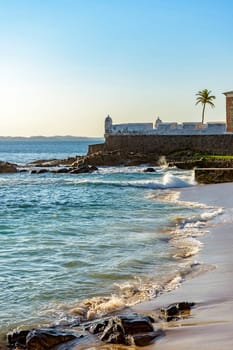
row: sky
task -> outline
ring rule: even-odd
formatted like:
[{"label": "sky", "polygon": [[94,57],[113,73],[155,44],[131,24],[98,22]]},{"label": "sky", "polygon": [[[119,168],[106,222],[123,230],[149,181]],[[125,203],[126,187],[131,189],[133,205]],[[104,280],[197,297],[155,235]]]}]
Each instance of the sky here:
[{"label": "sky", "polygon": [[214,109],[206,107],[205,122],[225,121],[225,98],[222,93],[233,89],[233,22],[232,18],[233,8],[232,0],[93,0],[0,0],[0,136],[72,135],[77,136],[104,136],[104,118],[110,113],[114,123],[141,122],[154,122],[158,116],[165,122],[178,122],[201,121],[201,105],[195,106],[196,93],[205,88],[211,91],[216,97]]}]

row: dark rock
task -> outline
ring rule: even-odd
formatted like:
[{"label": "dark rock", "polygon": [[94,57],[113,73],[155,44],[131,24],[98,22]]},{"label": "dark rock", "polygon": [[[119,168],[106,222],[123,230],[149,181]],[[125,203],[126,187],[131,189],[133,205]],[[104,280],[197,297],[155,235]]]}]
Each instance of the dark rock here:
[{"label": "dark rock", "polygon": [[94,171],[98,170],[96,166],[91,166],[86,163],[87,162],[81,162],[83,163],[79,163],[76,168],[73,168],[70,172],[70,174],[77,174],[88,173],[92,173]]},{"label": "dark rock", "polygon": [[11,163],[7,162],[0,161],[0,173],[17,173],[17,169],[16,165]]},{"label": "dark rock", "polygon": [[62,162],[62,160],[56,159],[52,159],[48,160],[37,160],[26,164],[27,166],[40,167],[50,167],[59,166]]},{"label": "dark rock", "polygon": [[142,171],[146,173],[148,172],[151,173],[153,172],[157,172],[156,171],[154,168],[150,167],[145,169]]},{"label": "dark rock", "polygon": [[173,165],[180,169],[187,170],[191,170],[195,168],[195,167],[199,167],[202,166],[203,161],[201,160],[187,160],[185,161],[178,161],[173,163]]},{"label": "dark rock", "polygon": [[103,332],[107,325],[109,320],[109,318],[105,319],[104,319],[97,321],[99,322],[94,321],[95,323],[93,323],[87,326],[86,329],[87,330],[91,333],[94,334],[98,334]]},{"label": "dark rock", "polygon": [[175,319],[175,320],[180,318],[189,316],[191,308],[195,305],[195,303],[183,302],[179,302],[181,303],[177,303],[169,305],[167,308],[163,308],[159,311],[161,312],[160,317],[164,319],[168,322]]},{"label": "dark rock", "polygon": [[132,335],[128,338],[129,342],[129,345],[144,346],[146,346],[154,342],[156,337],[165,336],[165,332],[161,329],[156,329],[158,330],[149,333]]},{"label": "dark rock", "polygon": [[125,336],[125,332],[123,326],[119,317],[115,317],[111,319],[110,319],[107,324],[101,336],[100,337],[101,341],[108,342],[106,343],[121,344],[127,344],[127,342]]},{"label": "dark rock", "polygon": [[89,344],[95,341],[95,339],[88,337],[84,335],[82,337],[82,334],[79,338],[63,343],[57,345],[52,349],[55,350],[70,350],[85,349],[88,347],[89,349]]},{"label": "dark rock", "polygon": [[98,334],[101,341],[108,343],[130,345],[137,345],[142,346],[150,344],[155,338],[164,333],[160,330],[154,330],[152,323],[153,319],[149,317],[136,314],[130,315],[121,315],[108,318],[99,321],[88,326],[88,330],[93,334]]},{"label": "dark rock", "polygon": [[83,171],[77,168],[73,169],[68,172],[71,174],[78,174],[85,173],[89,173],[89,171],[84,171],[83,169]]},{"label": "dark rock", "polygon": [[50,349],[55,346],[62,343],[67,342],[71,340],[78,339],[80,336],[69,331],[56,329],[39,329],[41,330],[31,329],[33,330],[14,331],[7,335],[8,347],[10,349],[14,349],[18,348],[30,350],[45,350]]},{"label": "dark rock", "polygon": [[48,159],[43,160],[39,160],[33,161],[29,163],[26,164],[26,166],[41,167],[53,167],[62,165],[63,166],[69,166],[80,158],[83,158],[80,156],[77,156],[73,157],[69,157],[65,159],[52,159],[48,160]]},{"label": "dark rock", "polygon": [[135,314],[131,315],[122,315],[117,317],[120,319],[126,334],[133,334],[140,333],[149,332],[153,331],[153,326],[151,320],[151,318],[147,316],[143,316],[138,314]]},{"label": "dark rock", "polygon": [[49,170],[47,169],[39,169],[37,172],[37,174],[43,174],[49,172]]},{"label": "dark rock", "polygon": [[39,330],[32,330],[27,334],[26,341],[26,349],[29,350],[45,350],[50,349],[59,344],[67,342],[75,339],[78,338],[74,333],[65,330],[51,329],[41,329]]},{"label": "dark rock", "polygon": [[195,179],[198,183],[207,184],[211,184],[229,182],[233,182],[233,168],[198,168],[196,169],[195,170]]},{"label": "dark rock", "polygon": [[30,170],[30,174],[43,174],[49,172],[49,170],[47,169],[42,168],[44,169],[34,169]]},{"label": "dark rock", "polygon": [[90,166],[90,171],[97,171],[99,169],[95,166]]},{"label": "dark rock", "polygon": [[71,169],[69,168],[59,168],[57,169],[52,171],[52,173],[58,174],[62,174],[69,173]]},{"label": "dark rock", "polygon": [[23,348],[26,347],[26,338],[29,332],[29,330],[24,330],[18,331],[20,330],[16,330],[12,332],[7,334],[7,338],[8,348],[10,349],[14,349],[16,346],[19,347]]}]

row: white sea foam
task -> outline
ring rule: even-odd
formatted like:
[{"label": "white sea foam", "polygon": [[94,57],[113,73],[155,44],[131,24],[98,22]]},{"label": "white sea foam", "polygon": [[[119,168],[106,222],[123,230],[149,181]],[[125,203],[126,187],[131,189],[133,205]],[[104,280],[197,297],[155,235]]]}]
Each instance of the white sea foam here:
[{"label": "white sea foam", "polygon": [[194,185],[190,182],[186,181],[169,173],[166,173],[162,178],[160,181],[156,180],[146,179],[138,180],[124,181],[126,180],[120,181],[110,181],[102,179],[101,180],[95,179],[86,178],[84,179],[75,179],[74,183],[78,184],[83,185],[83,184],[111,186],[128,187],[142,188],[149,189],[160,189],[181,188],[193,186]]},{"label": "white sea foam", "polygon": [[163,188],[178,188],[189,187],[193,185],[192,181],[190,182],[189,182],[171,174],[172,173],[167,173],[164,175],[163,182]]},{"label": "white sea foam", "polygon": [[[118,288],[118,293],[102,297],[94,297],[73,305],[68,308],[66,306],[61,313],[61,307],[60,309],[60,322],[71,319],[77,320],[77,318],[81,321],[91,320],[96,318],[105,316],[123,308],[132,306],[146,300],[150,300],[165,292],[169,292],[179,287],[181,283],[185,280],[212,269],[213,267],[208,265],[204,265],[197,263],[190,263],[182,264],[179,271],[174,272],[172,275],[163,276],[159,276],[155,279],[151,278],[144,279],[136,278],[134,280],[123,283],[117,283],[114,285]],[[57,305],[54,310],[58,311]],[[50,311],[52,313],[52,307]]]},{"label": "white sea foam", "polygon": [[[216,209],[216,207],[211,206],[201,203],[197,202],[185,201],[179,199],[180,197],[180,191],[176,190],[171,190],[168,188],[169,191],[164,190],[166,191],[154,192],[150,192],[147,196],[148,199],[153,199],[157,200],[161,202],[171,202],[182,207],[192,208],[209,209]],[[191,180],[190,182],[187,183],[190,183],[192,187],[192,185],[193,185]]]},{"label": "white sea foam", "polygon": [[211,220],[212,219],[222,214],[223,214],[223,208],[219,207],[221,208],[215,208],[217,209],[209,212],[206,212],[202,214],[201,215],[201,219],[205,221]]},{"label": "white sea foam", "polygon": [[158,296],[159,294],[170,291],[178,287],[182,281],[183,278],[179,273],[172,276],[168,276],[164,277],[159,280],[150,279],[144,280],[139,278],[135,278],[135,280],[129,281],[125,283],[120,284],[116,283],[115,285],[119,291],[117,294],[113,294],[109,296],[101,297],[94,297],[72,306],[69,311],[72,315],[78,316],[82,320],[88,320],[103,316],[108,314],[114,311],[122,309],[126,307],[132,306],[140,302],[154,298]]}]

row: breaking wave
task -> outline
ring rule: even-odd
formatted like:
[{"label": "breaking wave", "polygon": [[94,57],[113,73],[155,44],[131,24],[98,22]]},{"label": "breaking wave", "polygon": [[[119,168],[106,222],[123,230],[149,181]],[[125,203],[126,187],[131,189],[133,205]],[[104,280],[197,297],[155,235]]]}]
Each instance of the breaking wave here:
[{"label": "breaking wave", "polygon": [[56,318],[59,319],[58,324],[63,322],[72,321],[83,322],[108,315],[139,303],[153,299],[164,293],[171,291],[177,288],[186,280],[191,279],[199,275],[215,269],[215,266],[201,263],[192,259],[202,247],[202,243],[197,239],[206,233],[210,221],[223,213],[223,208],[208,207],[208,210],[203,213],[189,217],[177,217],[173,218],[173,228],[167,228],[168,240],[169,247],[173,259],[172,268],[165,273],[163,272],[154,276],[136,277],[123,283],[115,283],[114,285],[116,290],[113,294],[105,296],[98,296],[90,298],[69,306],[61,307],[58,315],[58,307],[53,308],[50,312],[57,312]]},{"label": "breaking wave", "polygon": [[126,187],[130,187],[150,189],[163,189],[182,188],[189,187],[194,185],[193,181],[184,180],[180,178],[169,173],[167,173],[160,179],[162,180],[149,180],[142,179],[144,180],[118,181],[99,180],[93,179],[87,179],[75,180],[76,185],[94,185],[99,186],[97,185],[109,186]]},{"label": "breaking wave", "polygon": [[72,305],[66,306],[63,305],[59,308],[56,304],[56,307],[46,311],[47,312],[52,313],[56,312],[56,325],[68,322],[83,322],[105,316],[132,306],[144,301],[147,301],[157,297],[162,294],[173,290],[179,287],[183,281],[193,278],[201,274],[214,269],[213,265],[201,264],[197,262],[189,262],[191,263],[184,264],[181,269],[172,275],[172,274],[165,276],[159,276],[159,279],[151,278],[144,279],[136,278],[132,281],[120,284],[115,284],[117,291],[116,293],[108,296],[99,296],[87,299]]}]

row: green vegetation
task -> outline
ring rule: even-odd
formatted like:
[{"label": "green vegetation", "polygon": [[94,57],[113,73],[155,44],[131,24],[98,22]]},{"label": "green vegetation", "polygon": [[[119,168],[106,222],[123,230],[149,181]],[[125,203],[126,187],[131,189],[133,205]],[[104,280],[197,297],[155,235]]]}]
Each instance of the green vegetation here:
[{"label": "green vegetation", "polygon": [[200,91],[196,94],[197,98],[196,99],[196,105],[200,103],[203,105],[202,114],[202,125],[204,122],[204,117],[206,104],[209,104],[213,109],[215,106],[213,102],[213,101],[216,97],[213,95],[211,95],[211,92],[213,91],[207,91],[209,90],[205,89],[201,91]]},{"label": "green vegetation", "polygon": [[233,159],[233,155],[218,155],[214,154],[198,153],[193,153],[192,156],[193,159],[198,159],[209,160],[207,159],[214,160],[231,160]]},{"label": "green vegetation", "polygon": [[212,154],[197,152],[193,152],[193,151],[189,149],[185,149],[187,150],[184,150],[172,152],[167,156],[168,159],[187,160],[233,160],[233,155],[224,155]]},{"label": "green vegetation", "polygon": [[202,158],[209,159],[213,159],[232,160],[233,158],[233,156],[231,155],[212,155],[204,154],[206,155],[201,155]]}]

